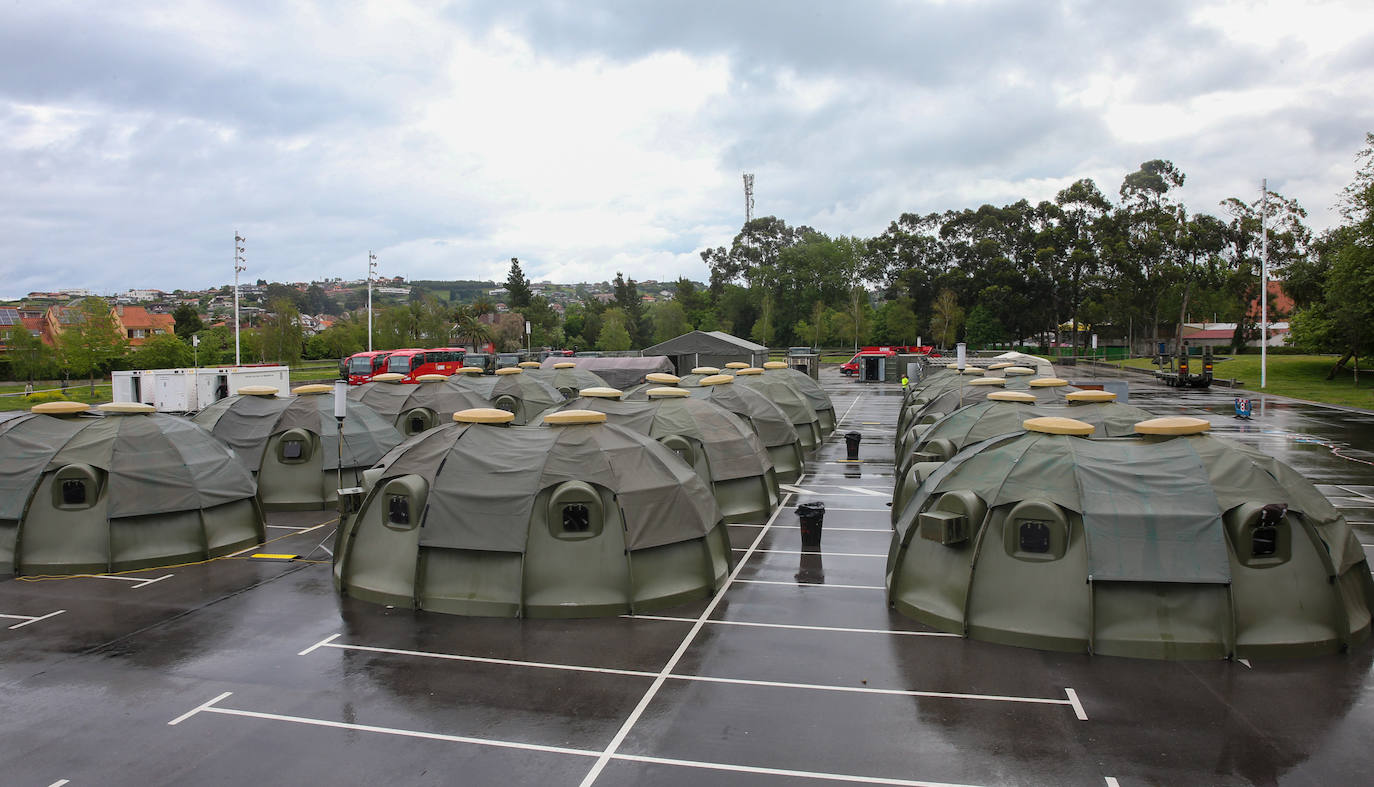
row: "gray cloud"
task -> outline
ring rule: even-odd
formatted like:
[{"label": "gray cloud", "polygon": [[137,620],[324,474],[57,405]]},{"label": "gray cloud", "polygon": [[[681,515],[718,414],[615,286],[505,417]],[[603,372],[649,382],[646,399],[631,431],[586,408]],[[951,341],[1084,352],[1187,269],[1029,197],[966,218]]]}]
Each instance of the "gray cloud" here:
[{"label": "gray cloud", "polygon": [[[1260,46],[1193,18],[1199,3],[1011,2],[934,3],[730,2],[597,3],[554,1],[538,3],[472,2],[434,13],[399,5],[384,19],[355,8],[261,5],[72,7],[15,3],[0,12],[0,200],[4,295],[62,287],[204,286],[231,278],[229,234],[236,228],[249,236],[249,277],[287,280],[362,274],[368,247],[381,251],[386,272],[419,278],[501,276],[509,256],[520,256],[535,279],[547,271],[581,271],[602,280],[619,268],[638,278],[705,277],[694,251],[729,241],[743,216],[739,172],[758,173],[759,210],[833,234],[872,234],[901,214],[1052,197],[1061,183],[1092,176],[1108,195],[1142,160],[1170,157],[1187,172],[1189,207],[1202,211],[1266,175],[1308,205],[1319,227],[1334,220],[1324,209],[1353,170],[1353,155],[1374,123],[1374,34],[1337,46],[1298,31],[1278,30]],[[1348,30],[1367,29],[1369,17],[1352,10]]]}]

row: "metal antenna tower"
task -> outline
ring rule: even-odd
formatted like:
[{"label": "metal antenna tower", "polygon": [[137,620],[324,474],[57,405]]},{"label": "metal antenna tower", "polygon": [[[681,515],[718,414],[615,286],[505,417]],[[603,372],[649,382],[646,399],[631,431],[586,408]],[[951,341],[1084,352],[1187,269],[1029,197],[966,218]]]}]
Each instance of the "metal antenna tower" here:
[{"label": "metal antenna tower", "polygon": [[234,296],[235,363],[236,366],[241,364],[240,352],[239,295],[239,274],[246,270],[245,245],[246,239],[234,231],[234,269],[235,273]]},{"label": "metal antenna tower", "polygon": [[744,173],[743,178],[745,198],[746,218],[746,223],[753,220],[753,216],[755,203],[754,198],[754,184],[755,176],[751,173]]},{"label": "metal antenna tower", "polygon": [[368,327],[368,351],[372,352],[372,324],[373,320],[372,297],[372,285],[375,278],[377,263],[376,264],[377,256],[369,249],[368,256],[367,299]]}]

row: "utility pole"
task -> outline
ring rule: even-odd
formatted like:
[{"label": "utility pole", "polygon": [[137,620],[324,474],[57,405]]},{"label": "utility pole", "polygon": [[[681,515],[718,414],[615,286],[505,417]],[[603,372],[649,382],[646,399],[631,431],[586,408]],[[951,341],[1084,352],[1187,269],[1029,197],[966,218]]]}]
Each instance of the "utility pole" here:
[{"label": "utility pole", "polygon": [[755,176],[751,173],[745,173],[743,176],[745,198],[746,218],[746,223],[752,221],[754,209],[754,186]]},{"label": "utility pole", "polygon": [[1261,220],[1261,290],[1260,294],[1261,310],[1261,377],[1260,388],[1265,389],[1267,380],[1267,343],[1268,337],[1267,314],[1267,288],[1268,280],[1267,247],[1267,179],[1262,179]]},{"label": "utility pole", "polygon": [[377,256],[369,249],[368,256],[367,297],[368,329],[368,351],[372,352],[372,324],[373,320],[372,307],[372,284],[375,277]]},{"label": "utility pole", "polygon": [[246,269],[245,258],[245,247],[246,239],[234,231],[234,269],[235,273],[234,294],[235,359],[235,366],[241,365],[240,350],[240,326],[239,303],[239,274]]}]

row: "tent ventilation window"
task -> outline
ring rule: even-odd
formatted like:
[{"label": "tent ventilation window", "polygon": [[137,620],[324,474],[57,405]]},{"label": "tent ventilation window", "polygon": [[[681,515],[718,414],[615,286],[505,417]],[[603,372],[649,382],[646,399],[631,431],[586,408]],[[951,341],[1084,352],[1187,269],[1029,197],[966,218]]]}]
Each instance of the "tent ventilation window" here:
[{"label": "tent ventilation window", "polygon": [[679,435],[669,435],[661,438],[660,442],[679,456],[688,466],[695,467],[696,454],[693,445],[685,438]]},{"label": "tent ventilation window", "polygon": [[517,415],[518,403],[516,399],[509,395],[503,395],[498,397],[494,401],[494,406],[498,409],[504,410]]},{"label": "tent ventilation window", "polygon": [[62,501],[64,505],[71,506],[84,506],[87,502],[86,486],[84,480],[74,479],[62,480],[61,489]]},{"label": "tent ventilation window", "polygon": [[411,522],[409,500],[407,496],[401,495],[390,495],[388,498],[388,523],[394,525],[409,527]]},{"label": "tent ventilation window", "polygon": [[562,512],[562,525],[565,533],[586,533],[590,528],[590,512],[586,505],[577,504],[564,506]]},{"label": "tent ventilation window", "polygon": [[1024,520],[1019,523],[1019,545],[1020,551],[1033,554],[1049,553],[1051,540],[1049,523],[1035,520]]},{"label": "tent ventilation window", "polygon": [[588,483],[580,481],[567,481],[555,488],[549,498],[545,514],[549,533],[555,538],[561,540],[583,540],[595,538],[602,532],[605,516],[605,511],[599,492]]},{"label": "tent ventilation window", "polygon": [[413,416],[409,419],[408,433],[413,435],[426,430],[425,420],[419,415]]},{"label": "tent ventilation window", "polygon": [[310,460],[312,453],[312,436],[310,432],[300,428],[292,428],[282,433],[278,441],[276,451],[277,460],[284,464],[299,464]]},{"label": "tent ventilation window", "polygon": [[285,460],[298,460],[302,457],[303,449],[301,441],[287,441],[282,443],[282,458]]}]

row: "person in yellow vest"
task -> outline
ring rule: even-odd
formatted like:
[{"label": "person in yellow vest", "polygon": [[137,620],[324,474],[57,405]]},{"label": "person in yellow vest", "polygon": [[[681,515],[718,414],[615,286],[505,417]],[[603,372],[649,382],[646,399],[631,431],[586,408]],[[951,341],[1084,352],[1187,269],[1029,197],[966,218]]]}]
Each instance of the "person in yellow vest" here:
[{"label": "person in yellow vest", "polygon": [[904,392],[907,390],[909,382],[908,376],[904,373],[901,378],[901,386]]}]

